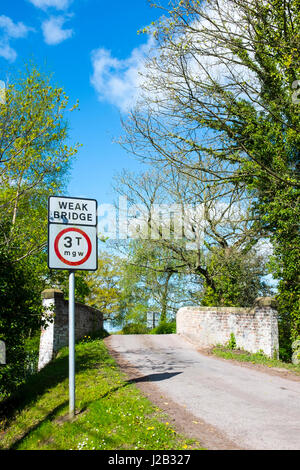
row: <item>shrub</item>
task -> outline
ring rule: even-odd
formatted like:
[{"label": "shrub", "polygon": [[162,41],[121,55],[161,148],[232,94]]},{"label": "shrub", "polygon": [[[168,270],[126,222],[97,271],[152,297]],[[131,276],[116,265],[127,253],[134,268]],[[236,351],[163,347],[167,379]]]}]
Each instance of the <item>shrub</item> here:
[{"label": "shrub", "polygon": [[176,333],[176,321],[169,322],[163,321],[155,328],[149,333],[154,334],[171,334]]},{"label": "shrub", "polygon": [[228,349],[236,349],[237,346],[235,337],[234,333],[231,333],[230,336],[230,338],[227,344],[226,345]]},{"label": "shrub", "polygon": [[2,365],[0,369],[0,400],[7,397],[16,390],[19,385],[23,382],[30,371],[35,368],[37,358],[36,351],[36,345],[26,344],[26,340],[31,336],[38,332],[42,323],[42,313],[41,290],[39,280],[35,274],[32,266],[28,260],[17,263],[13,262],[13,258],[11,254],[4,243],[5,238],[3,235],[2,228],[0,225],[0,340],[5,342],[6,348],[6,365]]},{"label": "shrub", "polygon": [[130,323],[132,324],[127,324],[123,327],[122,332],[122,334],[145,334],[149,333],[149,329],[146,325],[138,323]]}]

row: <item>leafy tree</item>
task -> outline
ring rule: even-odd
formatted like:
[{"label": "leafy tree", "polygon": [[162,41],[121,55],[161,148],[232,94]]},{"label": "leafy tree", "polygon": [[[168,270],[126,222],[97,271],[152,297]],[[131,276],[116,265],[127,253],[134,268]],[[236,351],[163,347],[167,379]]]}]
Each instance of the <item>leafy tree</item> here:
[{"label": "leafy tree", "polygon": [[[191,286],[187,281],[188,276],[184,276],[183,273],[179,273],[172,252],[161,246],[148,240],[131,240],[127,249],[127,256],[123,262],[123,281],[120,281],[124,287],[124,291],[123,298],[128,302],[126,306],[126,320],[132,319],[136,322],[140,321],[146,323],[148,311],[160,317],[160,323],[174,318],[178,309],[182,304],[191,300],[190,293]],[[141,316],[138,321],[137,311]]]},{"label": "leafy tree", "polygon": [[279,279],[278,296],[281,317],[284,321],[287,335],[296,338],[300,331],[299,296],[299,225],[300,191],[299,174],[300,126],[299,100],[295,100],[295,87],[300,74],[299,24],[300,20],[299,0],[209,0],[201,2],[196,0],[182,0],[171,4],[159,21],[148,29],[157,39],[157,47],[147,64],[143,85],[144,93],[125,126],[126,133],[124,145],[144,160],[168,164],[185,174],[191,174],[201,182],[224,182],[246,187],[253,198],[252,207],[262,227],[274,245],[274,274]]},{"label": "leafy tree", "polygon": [[120,283],[121,292],[120,307],[118,313],[114,319],[114,324],[122,327],[130,325],[134,326],[133,330],[130,328],[122,331],[138,332],[141,331],[144,333],[147,326],[147,317],[149,298],[149,291],[145,289],[143,282],[141,282],[141,274],[139,268],[128,262],[128,258],[124,257],[122,261]]},{"label": "leafy tree", "polygon": [[89,305],[103,312],[105,320],[113,320],[120,308],[121,296],[120,280],[121,272],[121,260],[117,257],[106,252],[102,251],[98,260],[98,267],[97,271],[86,274],[86,284],[89,291],[88,295],[85,296],[85,302]]},{"label": "leafy tree", "polygon": [[47,203],[48,196],[61,191],[70,166],[70,159],[77,152],[77,147],[67,146],[67,125],[64,119],[64,112],[69,101],[63,90],[52,86],[49,78],[33,68],[13,81],[6,89],[5,103],[0,106],[0,203],[1,213],[10,218],[11,224],[9,233],[6,237],[6,244],[16,247],[15,256],[16,261],[23,259],[33,254],[39,253],[46,245]]},{"label": "leafy tree", "polygon": [[208,269],[213,277],[216,288],[214,291],[206,282],[203,291],[200,295],[201,304],[207,306],[235,306],[252,307],[257,296],[263,296],[270,295],[272,291],[269,285],[262,279],[266,271],[265,266],[266,262],[263,256],[258,254],[254,249],[246,253],[241,253],[232,247],[224,250],[218,249],[211,252],[208,256]]}]

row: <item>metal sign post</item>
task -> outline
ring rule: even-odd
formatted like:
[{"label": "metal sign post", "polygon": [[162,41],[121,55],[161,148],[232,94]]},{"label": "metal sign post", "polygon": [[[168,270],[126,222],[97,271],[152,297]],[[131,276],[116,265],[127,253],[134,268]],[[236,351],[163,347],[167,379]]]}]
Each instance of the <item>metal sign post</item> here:
[{"label": "metal sign post", "polygon": [[48,204],[48,267],[51,269],[61,269],[69,271],[69,416],[70,420],[74,418],[75,414],[75,270],[96,271],[98,263],[97,224],[97,201],[92,199],[85,199],[55,196],[50,196]]},{"label": "metal sign post", "polygon": [[70,270],[69,275],[69,418],[73,419],[75,415],[75,272]]}]

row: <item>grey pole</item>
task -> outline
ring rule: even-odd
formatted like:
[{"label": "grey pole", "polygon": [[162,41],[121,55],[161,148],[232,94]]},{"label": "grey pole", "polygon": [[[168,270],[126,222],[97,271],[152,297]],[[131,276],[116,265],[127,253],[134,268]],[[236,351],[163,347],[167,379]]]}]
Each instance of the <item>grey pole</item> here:
[{"label": "grey pole", "polygon": [[75,415],[75,272],[70,270],[69,275],[69,418],[73,419]]}]

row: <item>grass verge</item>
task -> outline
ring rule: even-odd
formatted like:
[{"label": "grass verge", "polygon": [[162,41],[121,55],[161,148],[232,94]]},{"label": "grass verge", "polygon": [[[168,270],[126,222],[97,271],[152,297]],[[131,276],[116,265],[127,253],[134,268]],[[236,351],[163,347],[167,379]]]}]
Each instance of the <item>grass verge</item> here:
[{"label": "grass verge", "polygon": [[235,360],[241,362],[249,362],[255,364],[261,364],[271,368],[278,368],[285,369],[297,374],[300,374],[300,365],[295,365],[291,363],[287,363],[280,360],[267,357],[262,352],[252,353],[243,350],[237,349],[229,349],[223,346],[216,346],[210,351],[215,355],[222,358],[226,359]]},{"label": "grass verge", "polygon": [[128,381],[106,349],[102,339],[94,339],[76,344],[76,417],[71,423],[68,419],[68,348],[61,350],[56,359],[46,366],[43,370],[29,378],[14,398],[0,405],[0,449],[37,450],[162,450],[200,449],[199,444],[176,433],[169,424],[165,415],[140,393],[133,381]]}]

